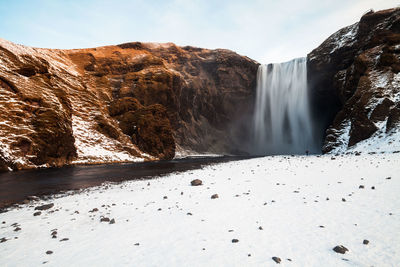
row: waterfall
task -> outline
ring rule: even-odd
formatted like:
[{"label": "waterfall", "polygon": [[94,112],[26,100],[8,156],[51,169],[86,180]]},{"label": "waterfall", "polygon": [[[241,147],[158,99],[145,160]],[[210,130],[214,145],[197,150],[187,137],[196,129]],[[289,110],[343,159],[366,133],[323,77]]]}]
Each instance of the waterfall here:
[{"label": "waterfall", "polygon": [[256,100],[254,113],[253,130],[254,137],[252,148],[254,154],[264,155],[273,154],[304,154],[307,150],[311,153],[317,151],[317,147],[313,138],[313,133],[308,94],[306,58],[299,58],[288,62],[276,64],[260,65],[258,69],[257,78]]}]

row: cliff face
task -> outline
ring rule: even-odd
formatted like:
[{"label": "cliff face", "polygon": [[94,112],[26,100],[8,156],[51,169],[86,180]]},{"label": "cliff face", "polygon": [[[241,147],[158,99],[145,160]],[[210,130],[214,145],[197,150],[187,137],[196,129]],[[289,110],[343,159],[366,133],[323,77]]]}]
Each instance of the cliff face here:
[{"label": "cliff face", "polygon": [[308,55],[308,72],[313,102],[314,113],[317,121],[321,122],[320,128],[327,129],[323,145],[323,152],[337,152],[362,150],[366,151],[393,150],[399,150],[400,124],[400,72],[400,8],[376,12],[370,11],[363,16],[359,22],[338,31]]},{"label": "cliff face", "polygon": [[176,152],[188,151],[218,153],[232,153],[236,134],[230,131],[243,114],[248,113],[253,99],[258,63],[227,50],[212,50],[189,47],[179,47],[173,44],[130,43],[90,49],[60,50],[32,48],[19,45],[0,39],[0,168],[4,170],[46,166],[60,166],[71,163],[130,161],[173,158]]}]

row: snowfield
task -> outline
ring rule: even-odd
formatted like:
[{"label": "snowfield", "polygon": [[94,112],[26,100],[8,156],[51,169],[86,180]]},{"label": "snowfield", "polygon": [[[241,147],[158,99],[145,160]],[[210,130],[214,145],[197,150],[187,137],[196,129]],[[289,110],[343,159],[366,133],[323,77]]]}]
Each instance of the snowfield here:
[{"label": "snowfield", "polygon": [[[177,173],[151,180],[131,181],[118,184],[109,184],[80,191],[56,196],[52,199],[36,201],[0,214],[0,266],[63,266],[277,266],[271,257],[280,257],[280,266],[400,266],[400,153],[389,154],[326,156],[276,156],[237,161],[208,166],[198,170]],[[33,217],[35,207],[54,202],[52,207]],[[349,251],[340,255],[332,250],[337,245],[344,245]],[[190,186],[193,179],[202,179],[203,186]],[[114,219],[115,223],[99,222],[102,217]],[[211,199],[213,194],[218,194],[219,198]],[[368,240],[370,244],[363,244],[363,240]]]}]

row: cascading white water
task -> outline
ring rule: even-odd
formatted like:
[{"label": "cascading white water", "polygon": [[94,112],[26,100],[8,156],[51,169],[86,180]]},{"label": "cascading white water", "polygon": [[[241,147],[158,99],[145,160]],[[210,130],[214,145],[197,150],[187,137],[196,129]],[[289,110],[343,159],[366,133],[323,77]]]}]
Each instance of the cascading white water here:
[{"label": "cascading white water", "polygon": [[269,154],[304,154],[306,151],[315,152],[316,148],[313,136],[312,122],[310,112],[307,84],[307,75],[306,58],[299,58],[288,62],[276,64],[260,65],[257,74],[257,88],[253,127],[254,134],[253,151],[256,154],[268,155]]}]

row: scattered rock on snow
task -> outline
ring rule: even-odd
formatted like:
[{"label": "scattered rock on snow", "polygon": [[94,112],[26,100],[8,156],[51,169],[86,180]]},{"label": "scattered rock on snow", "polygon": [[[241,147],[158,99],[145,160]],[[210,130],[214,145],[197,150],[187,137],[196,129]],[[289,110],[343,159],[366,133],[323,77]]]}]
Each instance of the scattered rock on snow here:
[{"label": "scattered rock on snow", "polygon": [[47,210],[53,207],[54,205],[54,203],[49,203],[51,204],[47,204],[35,207],[35,210],[42,210],[40,211],[44,210]]},{"label": "scattered rock on snow", "polygon": [[41,212],[39,210],[37,213],[36,211],[33,215],[33,216],[37,216],[41,215]]},{"label": "scattered rock on snow", "polygon": [[194,179],[196,180],[192,180],[191,183],[192,186],[198,186],[202,185],[202,180],[198,179]]},{"label": "scattered rock on snow", "polygon": [[115,219],[114,218],[110,220],[109,224],[115,224]]},{"label": "scattered rock on snow", "polygon": [[17,227],[13,230],[16,232],[21,230],[21,228],[19,227]]},{"label": "scattered rock on snow", "polygon": [[364,189],[364,185],[361,185],[360,184],[359,189]]},{"label": "scattered rock on snow", "polygon": [[8,240],[4,237],[0,239],[0,243],[6,242]]},{"label": "scattered rock on snow", "polygon": [[363,243],[364,245],[368,245],[369,244],[369,240],[365,240],[367,239],[363,240]]},{"label": "scattered rock on snow", "polygon": [[60,240],[60,242],[67,241],[70,239],[68,238],[64,238]]},{"label": "scattered rock on snow", "polygon": [[47,250],[49,251],[46,251],[47,256],[48,255],[53,254],[53,251]]},{"label": "scattered rock on snow", "polygon": [[213,194],[211,197],[211,199],[214,199],[219,198],[219,195],[217,194]]},{"label": "scattered rock on snow", "polygon": [[52,238],[57,238],[57,231],[53,231],[51,234]]},{"label": "scattered rock on snow", "polygon": [[240,241],[237,239],[232,239],[232,243],[238,243]]},{"label": "scattered rock on snow", "polygon": [[102,217],[100,220],[100,222],[110,222],[110,219],[107,217]]},{"label": "scattered rock on snow", "polygon": [[280,264],[281,260],[279,257],[274,256],[273,258],[272,256],[272,260],[276,262],[278,264]]},{"label": "scattered rock on snow", "polygon": [[333,250],[334,251],[337,253],[344,254],[348,251],[348,249],[342,245],[338,245],[334,247]]}]

